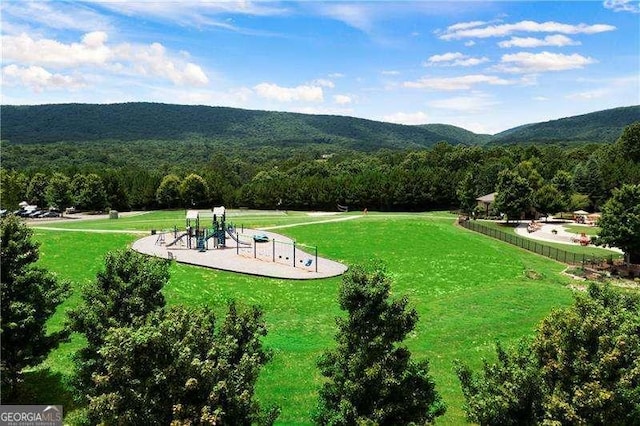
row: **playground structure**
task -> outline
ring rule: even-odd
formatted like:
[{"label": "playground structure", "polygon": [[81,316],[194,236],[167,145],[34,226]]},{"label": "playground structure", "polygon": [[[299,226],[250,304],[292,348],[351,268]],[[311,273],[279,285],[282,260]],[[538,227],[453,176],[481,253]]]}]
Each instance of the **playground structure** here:
[{"label": "playground structure", "polygon": [[316,246],[304,245],[282,235],[267,231],[237,228],[227,220],[225,207],[217,207],[209,211],[187,210],[184,231],[180,232],[176,226],[173,230],[157,233],[153,229],[151,235],[138,240],[133,247],[137,251],[151,255],[175,260],[179,262],[244,273],[282,278],[302,279],[323,278],[342,274],[348,268],[344,265],[327,259],[320,258]]},{"label": "playground structure", "polygon": [[[186,246],[187,249],[196,249],[202,252],[212,249],[227,248],[227,236],[234,240],[238,244],[246,244],[238,242],[234,225],[226,223],[226,210],[224,206],[213,208],[211,212],[202,212],[195,210],[188,210],[186,214],[186,226],[184,232],[179,233],[177,227],[174,228],[172,240],[167,243],[166,238],[167,233],[162,232],[157,236],[156,244],[168,247],[182,247]],[[211,227],[202,226],[207,218],[211,220]],[[213,243],[211,248],[210,242]]]}]

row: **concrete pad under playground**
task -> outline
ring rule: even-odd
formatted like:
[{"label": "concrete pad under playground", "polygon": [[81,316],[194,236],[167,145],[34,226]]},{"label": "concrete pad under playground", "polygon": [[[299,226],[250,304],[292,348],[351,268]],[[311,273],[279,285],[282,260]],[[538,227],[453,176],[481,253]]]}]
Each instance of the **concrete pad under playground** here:
[{"label": "concrete pad under playground", "polygon": [[[149,255],[169,259],[173,259],[178,262],[197,266],[258,276],[286,279],[318,279],[338,276],[347,271],[347,266],[338,262],[319,257],[316,264],[315,253],[303,250],[297,245],[295,249],[295,268],[294,265],[294,248],[292,240],[282,235],[271,232],[245,229],[239,239],[246,244],[239,244],[231,238],[226,238],[226,248],[212,248],[213,243],[209,242],[210,249],[201,252],[196,249],[188,249],[184,240],[182,245],[177,243],[168,247],[166,246],[175,239],[172,232],[165,235],[163,244],[161,234],[146,236],[134,242],[132,248],[138,252]],[[269,242],[263,243],[253,243],[253,234],[266,234],[269,238]]]}]

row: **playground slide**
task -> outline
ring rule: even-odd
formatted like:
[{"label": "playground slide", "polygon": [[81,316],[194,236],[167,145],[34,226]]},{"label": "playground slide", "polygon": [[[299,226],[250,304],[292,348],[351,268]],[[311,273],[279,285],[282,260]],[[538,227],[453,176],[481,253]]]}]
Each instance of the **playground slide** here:
[{"label": "playground slide", "polygon": [[238,239],[236,234],[233,232],[229,231],[229,229],[227,229],[227,234],[237,243],[242,245],[251,246],[251,243],[243,242]]},{"label": "playground slide", "polygon": [[166,243],[166,247],[169,247],[175,244],[183,238],[188,235],[188,232],[184,232],[184,233],[180,235],[173,241],[167,244]]}]

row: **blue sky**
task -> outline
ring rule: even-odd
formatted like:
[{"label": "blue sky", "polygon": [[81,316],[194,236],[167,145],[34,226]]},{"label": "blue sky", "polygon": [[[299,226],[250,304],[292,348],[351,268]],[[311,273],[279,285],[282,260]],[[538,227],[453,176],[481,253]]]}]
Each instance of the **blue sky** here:
[{"label": "blue sky", "polygon": [[525,123],[538,122],[615,107],[640,104],[640,3],[626,0],[513,2],[509,1],[386,2],[164,1],[4,1],[0,4],[2,47],[2,104],[103,103],[142,101],[343,115],[407,124],[445,123],[484,133],[495,133]]}]

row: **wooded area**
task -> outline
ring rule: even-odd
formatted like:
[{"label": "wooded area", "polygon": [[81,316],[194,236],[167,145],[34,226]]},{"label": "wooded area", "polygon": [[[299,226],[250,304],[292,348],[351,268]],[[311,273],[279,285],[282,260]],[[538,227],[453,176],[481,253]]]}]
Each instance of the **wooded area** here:
[{"label": "wooded area", "polygon": [[478,147],[439,143],[428,149],[414,150],[394,150],[384,149],[369,153],[346,150],[321,154],[312,150],[264,148],[259,150],[213,148],[204,142],[184,141],[170,144],[157,142],[61,144],[9,146],[3,153],[3,166],[0,172],[3,208],[13,210],[23,200],[45,207],[53,204],[60,208],[72,206],[85,210],[115,210],[225,206],[271,209],[335,210],[337,204],[356,209],[392,211],[420,211],[441,208],[473,208],[476,197],[495,191],[500,173],[505,170],[515,172],[527,181],[533,205],[539,204],[540,211],[550,211],[557,207],[596,209],[609,198],[613,189],[624,184],[640,184],[640,157],[638,146],[640,122],[628,127],[616,143],[609,144]]}]

